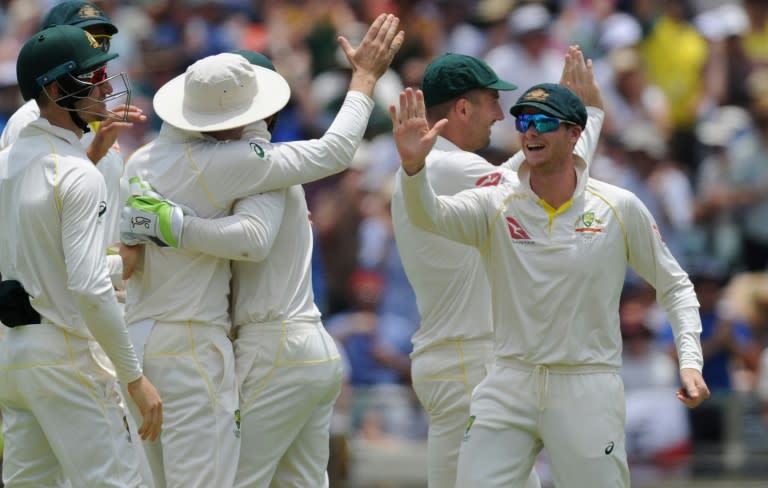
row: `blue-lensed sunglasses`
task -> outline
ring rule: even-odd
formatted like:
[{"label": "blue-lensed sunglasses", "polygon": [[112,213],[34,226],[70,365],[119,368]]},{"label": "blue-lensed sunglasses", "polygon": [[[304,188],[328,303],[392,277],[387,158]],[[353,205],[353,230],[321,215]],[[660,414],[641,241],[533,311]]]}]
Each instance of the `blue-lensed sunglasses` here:
[{"label": "blue-lensed sunglasses", "polygon": [[541,114],[523,114],[516,116],[515,127],[519,132],[524,133],[533,125],[537,132],[542,133],[551,132],[555,131],[559,128],[560,124],[566,122],[560,119]]}]

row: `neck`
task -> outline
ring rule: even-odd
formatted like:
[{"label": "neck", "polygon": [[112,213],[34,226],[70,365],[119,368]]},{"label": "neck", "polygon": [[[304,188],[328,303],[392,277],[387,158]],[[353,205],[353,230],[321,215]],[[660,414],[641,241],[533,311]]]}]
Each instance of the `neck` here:
[{"label": "neck", "polygon": [[72,119],[69,112],[60,107],[54,103],[50,102],[40,107],[41,117],[46,119],[50,124],[59,127],[69,130],[75,133],[78,138],[83,137],[83,130],[79,128]]},{"label": "neck", "polygon": [[531,168],[530,175],[530,184],[534,193],[554,208],[557,209],[573,197],[576,188],[577,180],[577,176],[573,164],[564,164],[556,171],[546,171],[539,168]]}]

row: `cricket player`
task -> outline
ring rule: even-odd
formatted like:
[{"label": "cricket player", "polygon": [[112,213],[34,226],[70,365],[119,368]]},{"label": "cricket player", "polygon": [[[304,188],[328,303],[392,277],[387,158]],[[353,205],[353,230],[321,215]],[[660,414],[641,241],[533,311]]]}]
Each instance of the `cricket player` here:
[{"label": "cricket player", "polygon": [[[127,174],[139,192],[149,188],[205,218],[229,216],[235,201],[252,194],[291,187],[346,170],[366,128],[373,105],[372,91],[402,43],[403,33],[396,30],[400,19],[385,13],[376,19],[358,48],[353,48],[343,36],[339,41],[353,69],[349,92],[338,115],[322,139],[287,144],[270,144],[266,121],[284,106],[290,94],[287,82],[276,72],[250,64],[242,55],[226,53],[204,58],[188,68],[187,72],[164,85],[155,96],[152,104],[164,123],[158,138],[134,154],[128,162]],[[159,471],[168,487],[232,486],[235,480],[242,422],[235,376],[236,367],[230,338],[229,294],[230,266],[229,260],[177,246],[184,242],[180,215],[162,228],[161,241],[170,247],[146,246],[142,266],[129,278],[127,316],[134,342],[143,352],[143,365],[163,396],[169,420],[156,450],[146,448],[154,469]],[[125,219],[129,229],[123,241],[141,242],[141,235],[164,221],[152,213],[157,207],[144,201],[148,217]]]},{"label": "cricket player", "polygon": [[497,186],[470,189],[453,196],[436,196],[430,185],[424,160],[447,121],[442,119],[430,128],[425,115],[423,93],[408,89],[400,95],[400,114],[393,105],[390,109],[396,142],[403,163],[399,177],[408,216],[416,226],[479,249],[490,283],[495,340],[495,363],[472,395],[469,423],[460,452],[456,486],[460,488],[524,487],[539,450],[546,447],[556,486],[629,487],[629,475],[625,450],[623,386],[618,371],[622,354],[617,306],[628,264],[657,289],[657,298],[673,324],[680,360],[681,387],[676,396],[691,408],[698,405],[710,394],[701,375],[702,360],[698,304],[691,282],[665,246],[647,209],[631,192],[589,178],[586,165],[571,154],[587,122],[587,110],[576,94],[560,85],[545,83],[527,89],[512,108],[525,157],[516,178]]},{"label": "cricket player", "polygon": [[[104,221],[105,228],[103,249],[108,250],[119,245],[120,210],[128,195],[127,185],[121,185],[124,165],[116,137],[120,129],[131,126],[133,122],[144,122],[146,117],[139,108],[130,104],[130,99],[126,99],[126,103],[113,108],[113,112],[126,114],[124,117],[90,121],[84,131],[83,142],[89,158],[103,176],[107,187],[107,212]],[[79,27],[91,33],[105,52],[109,52],[112,36],[118,33],[118,29],[104,11],[90,2],[79,0],[69,0],[58,4],[51,8],[42,19],[40,28],[44,29],[55,25],[71,25]],[[40,116],[40,111],[35,99],[28,101],[10,117],[0,136],[0,149],[4,148],[16,141],[22,129]],[[110,252],[107,257],[110,278],[117,289],[122,289],[122,261],[116,252]]]},{"label": "cricket player", "polygon": [[[144,419],[138,433],[143,439],[154,440],[160,432],[163,406],[155,388],[143,374],[132,346],[107,271],[103,246],[107,193],[104,179],[88,158],[80,139],[89,122],[117,116],[106,108],[111,99],[128,95],[113,91],[111,81],[125,74],[108,77],[106,63],[118,55],[107,53],[90,33],[75,26],[59,25],[37,33],[23,45],[17,60],[17,81],[25,100],[36,99],[41,116],[21,130],[18,140],[0,153],[0,272],[5,280],[1,287],[6,293],[15,284],[16,292],[3,294],[2,311],[9,308],[8,299],[17,296],[16,310],[28,309],[28,317],[0,317],[9,328],[0,343],[0,397],[5,433],[3,479],[6,487],[59,486],[64,477],[77,487],[146,487],[154,485],[140,476],[136,432],[127,431],[116,382],[123,382]],[[116,377],[105,369],[92,352],[97,344],[104,350],[116,369]]]},{"label": "cricket player", "polygon": [[[412,371],[413,387],[429,418],[428,451],[428,487],[454,487],[460,445],[466,428],[472,391],[485,376],[492,359],[493,329],[490,288],[480,254],[474,247],[458,243],[421,229],[411,223],[406,212],[401,188],[396,184],[392,202],[393,225],[398,249],[407,275],[416,295],[422,322],[413,338]],[[498,90],[513,89],[514,85],[498,80],[498,76],[481,60],[466,55],[448,54],[438,58],[427,67],[422,82],[428,118],[432,124],[445,117],[449,121],[427,159],[430,183],[437,194],[454,194],[469,188],[502,184],[508,171],[515,171],[523,159],[521,152],[498,168],[474,153],[487,145],[492,124],[504,118],[498,99]],[[588,164],[595,150],[603,120],[602,102],[591,68],[577,47],[571,47],[567,53],[561,83],[566,83],[584,95],[595,106],[589,108],[589,123],[574,153]],[[541,486],[536,473],[532,472],[529,487]]]}]

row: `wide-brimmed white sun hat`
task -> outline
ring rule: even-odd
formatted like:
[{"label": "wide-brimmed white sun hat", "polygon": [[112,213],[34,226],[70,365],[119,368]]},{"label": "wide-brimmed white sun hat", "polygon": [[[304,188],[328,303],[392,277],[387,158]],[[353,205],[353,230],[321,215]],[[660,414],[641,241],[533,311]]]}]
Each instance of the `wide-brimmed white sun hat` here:
[{"label": "wide-brimmed white sun hat", "polygon": [[266,118],[282,109],[290,99],[290,89],[286,80],[278,73],[262,67],[253,65],[241,55],[230,53],[224,53],[206,57],[190,65],[185,73],[170,80],[159,89],[153,98],[153,109],[162,120],[180,129],[203,132],[224,130],[247,125]]}]

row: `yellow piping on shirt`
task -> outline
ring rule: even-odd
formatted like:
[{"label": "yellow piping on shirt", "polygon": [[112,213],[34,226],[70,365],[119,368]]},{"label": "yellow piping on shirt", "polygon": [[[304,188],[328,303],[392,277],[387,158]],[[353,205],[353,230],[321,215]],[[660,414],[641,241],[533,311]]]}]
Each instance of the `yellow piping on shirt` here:
[{"label": "yellow piping on shirt", "polygon": [[192,166],[193,170],[197,176],[199,182],[207,196],[210,203],[215,207],[224,210],[229,211],[229,207],[224,205],[215,198],[210,191],[205,180],[202,175],[197,164],[193,158],[190,145],[188,141],[185,141],[185,151],[186,155]]},{"label": "yellow piping on shirt", "polygon": [[555,217],[563,213],[572,206],[573,202],[572,198],[567,201],[558,208],[556,209],[553,207],[543,199],[539,197],[538,203],[544,208],[547,213],[548,217],[547,232],[548,236],[551,236],[552,228]]},{"label": "yellow piping on shirt", "polygon": [[48,137],[44,137],[49,144],[54,161],[54,179],[53,188],[54,200],[59,213],[61,213],[62,209],[62,205],[60,196],[59,179],[59,163],[58,156],[56,151],[56,147],[51,141]]},{"label": "yellow piping on shirt", "polygon": [[586,191],[605,202],[609,207],[613,213],[616,219],[620,226],[623,236],[625,248],[626,257],[629,262],[630,254],[627,233],[623,222],[618,211],[616,209],[614,205],[610,203],[607,199],[595,191],[587,187],[585,191]]}]

